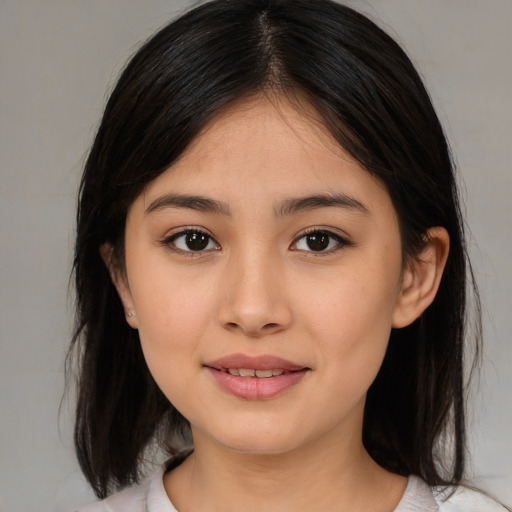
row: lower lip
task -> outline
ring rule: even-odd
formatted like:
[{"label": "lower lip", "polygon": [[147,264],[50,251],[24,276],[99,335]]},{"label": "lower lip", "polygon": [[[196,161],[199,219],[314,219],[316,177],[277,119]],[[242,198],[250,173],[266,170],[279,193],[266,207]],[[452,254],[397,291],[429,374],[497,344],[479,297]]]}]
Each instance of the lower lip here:
[{"label": "lower lip", "polygon": [[274,397],[298,383],[307,373],[308,369],[299,370],[267,378],[234,376],[228,373],[211,368],[207,368],[222,389],[237,397],[248,400],[262,400]]}]

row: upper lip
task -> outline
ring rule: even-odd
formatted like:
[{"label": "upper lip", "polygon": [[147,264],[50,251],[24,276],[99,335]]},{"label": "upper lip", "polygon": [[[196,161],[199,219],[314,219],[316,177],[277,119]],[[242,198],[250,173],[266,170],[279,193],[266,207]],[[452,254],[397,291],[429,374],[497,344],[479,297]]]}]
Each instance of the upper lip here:
[{"label": "upper lip", "polygon": [[232,354],[204,364],[205,366],[219,370],[241,368],[245,369],[264,370],[281,369],[287,371],[296,371],[306,369],[308,368],[306,366],[294,363],[273,355],[260,355],[254,356],[239,353],[235,354]]}]

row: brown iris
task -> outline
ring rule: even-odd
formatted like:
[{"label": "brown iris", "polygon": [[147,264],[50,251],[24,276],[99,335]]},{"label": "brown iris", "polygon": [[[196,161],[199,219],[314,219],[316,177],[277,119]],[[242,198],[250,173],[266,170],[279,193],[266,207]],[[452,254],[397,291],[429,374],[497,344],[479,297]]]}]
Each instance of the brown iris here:
[{"label": "brown iris", "polygon": [[207,247],[210,239],[208,235],[198,232],[188,232],[185,237],[185,243],[188,249],[192,251],[201,251]]},{"label": "brown iris", "polygon": [[306,236],[306,241],[307,245],[311,250],[316,252],[323,251],[328,248],[330,241],[330,236],[326,233],[320,232],[316,232],[310,234]]}]

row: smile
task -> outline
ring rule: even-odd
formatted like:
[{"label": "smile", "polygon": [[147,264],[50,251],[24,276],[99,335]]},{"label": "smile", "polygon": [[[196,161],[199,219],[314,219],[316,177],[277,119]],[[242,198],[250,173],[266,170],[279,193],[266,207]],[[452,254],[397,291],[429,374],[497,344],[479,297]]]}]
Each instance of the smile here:
[{"label": "smile", "polygon": [[263,400],[276,397],[296,385],[310,372],[310,368],[270,355],[252,356],[241,354],[233,354],[204,365],[220,388],[231,395],[246,400]]},{"label": "smile", "polygon": [[289,373],[284,370],[280,369],[273,369],[263,370],[240,368],[234,368],[224,369],[224,368],[219,371],[230,373],[230,375],[243,377],[246,378],[254,377],[261,378],[268,378],[272,377],[279,376],[285,373]]}]

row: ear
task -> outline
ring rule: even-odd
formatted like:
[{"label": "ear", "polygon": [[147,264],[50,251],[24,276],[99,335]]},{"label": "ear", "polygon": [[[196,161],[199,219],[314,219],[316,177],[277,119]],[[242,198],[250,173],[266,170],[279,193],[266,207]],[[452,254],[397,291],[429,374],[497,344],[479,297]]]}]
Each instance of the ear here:
[{"label": "ear", "polygon": [[100,254],[109,272],[112,281],[117,291],[124,308],[127,322],[132,328],[137,329],[138,325],[136,313],[133,300],[126,276],[123,273],[114,262],[113,253],[113,248],[108,242],[100,246]]},{"label": "ear", "polygon": [[449,252],[449,235],[444,227],[431,227],[426,234],[426,244],[420,253],[408,262],[403,274],[401,290],[393,313],[392,324],[393,328],[401,328],[409,325],[420,316],[433,301],[438,290]]}]

